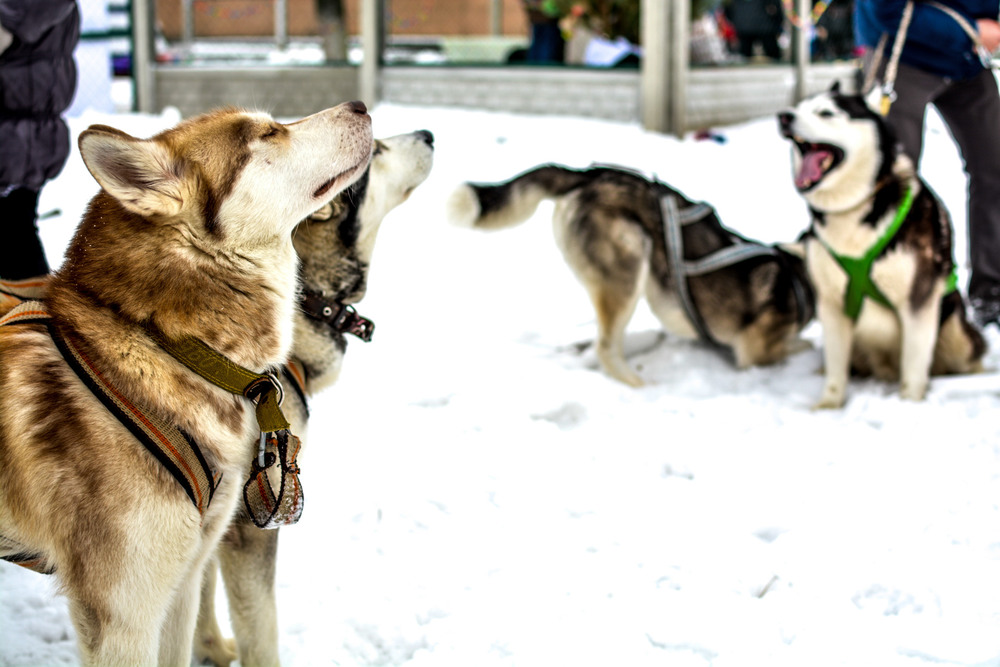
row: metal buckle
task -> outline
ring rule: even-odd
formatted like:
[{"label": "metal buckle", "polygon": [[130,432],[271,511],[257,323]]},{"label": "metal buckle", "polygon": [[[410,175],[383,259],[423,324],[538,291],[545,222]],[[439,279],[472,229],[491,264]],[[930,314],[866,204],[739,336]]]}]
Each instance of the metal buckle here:
[{"label": "metal buckle", "polygon": [[274,371],[268,371],[262,377],[255,380],[244,391],[244,395],[252,401],[255,405],[259,403],[261,396],[266,392],[261,387],[263,380],[267,380],[277,393],[279,407],[282,405],[284,396],[283,386]]},{"label": "metal buckle", "polygon": [[283,386],[275,371],[269,371],[265,374],[278,393],[278,404],[279,408],[283,404],[284,394]]}]

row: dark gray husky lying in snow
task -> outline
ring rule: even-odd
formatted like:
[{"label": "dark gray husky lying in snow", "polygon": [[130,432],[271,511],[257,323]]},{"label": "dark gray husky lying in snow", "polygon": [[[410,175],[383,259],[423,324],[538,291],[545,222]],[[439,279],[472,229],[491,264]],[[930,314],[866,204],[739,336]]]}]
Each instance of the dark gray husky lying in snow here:
[{"label": "dark gray husky lying in snow", "polygon": [[531,217],[542,200],[555,200],[554,225],[556,241],[570,267],[587,290],[597,313],[597,356],[604,370],[615,379],[636,387],[644,383],[624,360],[624,332],[643,293],[667,333],[686,338],[699,338],[730,350],[738,367],[774,363],[807,346],[798,334],[813,316],[813,297],[802,260],[778,247],[753,242],[724,227],[711,205],[693,202],[671,187],[626,169],[606,166],[578,170],[556,165],[543,165],[498,184],[464,183],[451,195],[448,212],[453,223],[488,230],[513,226]]}]

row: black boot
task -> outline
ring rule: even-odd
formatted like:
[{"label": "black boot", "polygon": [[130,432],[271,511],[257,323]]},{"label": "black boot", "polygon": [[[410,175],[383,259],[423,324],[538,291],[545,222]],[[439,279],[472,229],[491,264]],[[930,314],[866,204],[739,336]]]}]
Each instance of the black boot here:
[{"label": "black boot", "polygon": [[981,328],[985,328],[988,324],[996,324],[1000,327],[1000,287],[984,288],[981,287],[976,294],[970,294],[969,302],[972,310],[971,317],[974,323]]},{"label": "black boot", "polygon": [[5,197],[0,197],[0,234],[4,236],[3,250],[0,254],[0,278],[17,280],[44,275],[50,271],[38,233],[37,224],[37,207],[39,195],[38,191],[21,188],[13,191]]}]

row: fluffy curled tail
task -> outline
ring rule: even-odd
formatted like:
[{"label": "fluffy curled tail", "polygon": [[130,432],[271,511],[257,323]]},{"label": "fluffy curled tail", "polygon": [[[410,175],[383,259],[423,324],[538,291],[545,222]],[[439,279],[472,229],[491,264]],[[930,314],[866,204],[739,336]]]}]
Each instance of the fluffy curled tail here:
[{"label": "fluffy curled tail", "polygon": [[523,173],[507,181],[493,184],[475,183],[463,183],[451,194],[447,203],[447,211],[450,222],[458,226],[488,230],[508,228],[521,223],[530,218],[543,200],[559,198],[591,180],[593,170],[576,170],[558,165],[546,165]]}]

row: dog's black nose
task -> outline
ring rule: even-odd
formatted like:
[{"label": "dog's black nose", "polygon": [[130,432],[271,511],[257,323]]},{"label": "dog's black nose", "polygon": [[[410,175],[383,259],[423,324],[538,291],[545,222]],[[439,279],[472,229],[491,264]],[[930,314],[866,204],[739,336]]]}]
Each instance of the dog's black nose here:
[{"label": "dog's black nose", "polygon": [[420,130],[414,133],[430,147],[433,147],[434,141],[434,137],[432,133],[428,130]]},{"label": "dog's black nose", "polygon": [[366,114],[368,111],[366,106],[363,102],[359,101],[352,101],[346,103],[349,109],[355,113],[360,114]]},{"label": "dog's black nose", "polygon": [[794,120],[795,116],[792,112],[788,111],[784,111],[777,114],[780,127],[783,129],[788,129],[791,125]]}]

